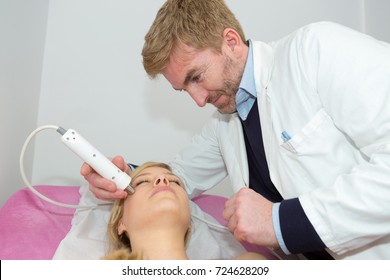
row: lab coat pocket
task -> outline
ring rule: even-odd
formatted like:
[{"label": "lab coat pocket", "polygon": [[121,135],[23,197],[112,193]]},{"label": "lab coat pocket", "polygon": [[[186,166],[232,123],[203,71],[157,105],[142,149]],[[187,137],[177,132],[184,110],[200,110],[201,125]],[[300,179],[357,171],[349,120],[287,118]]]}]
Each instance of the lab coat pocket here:
[{"label": "lab coat pocket", "polygon": [[336,127],[332,119],[324,109],[320,109],[313,117],[297,134],[293,135],[289,141],[284,142],[281,146],[283,149],[282,154],[286,167],[295,178],[300,176],[305,179],[306,188],[330,186],[339,174],[349,172],[361,158],[358,151],[350,141],[348,137]]},{"label": "lab coat pocket", "polygon": [[[314,142],[319,142],[324,135],[325,135],[326,131],[322,131],[320,130],[324,130],[325,129],[320,127],[326,122],[331,122],[331,119],[324,109],[320,109],[315,115],[302,129],[300,132],[295,135],[290,139],[284,142],[281,146],[285,149],[291,152],[296,153],[305,149],[304,147],[305,143],[314,139]],[[321,131],[321,135],[315,133]]]}]

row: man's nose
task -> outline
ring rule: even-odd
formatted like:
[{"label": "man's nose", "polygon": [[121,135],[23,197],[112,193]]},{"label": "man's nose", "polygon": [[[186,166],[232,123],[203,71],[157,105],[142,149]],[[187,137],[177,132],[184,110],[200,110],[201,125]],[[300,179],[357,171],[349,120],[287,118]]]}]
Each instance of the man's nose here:
[{"label": "man's nose", "polygon": [[199,107],[204,107],[207,103],[209,95],[207,91],[191,88],[192,89],[188,89],[187,91],[191,97]]}]

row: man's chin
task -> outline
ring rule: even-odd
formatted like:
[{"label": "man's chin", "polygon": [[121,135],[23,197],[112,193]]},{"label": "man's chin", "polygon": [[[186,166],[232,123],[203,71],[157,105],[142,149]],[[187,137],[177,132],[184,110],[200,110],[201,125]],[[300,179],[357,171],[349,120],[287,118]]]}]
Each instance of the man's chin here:
[{"label": "man's chin", "polygon": [[232,114],[237,112],[237,111],[234,107],[234,109],[227,110],[229,109],[221,109],[217,108],[218,112],[222,114]]}]

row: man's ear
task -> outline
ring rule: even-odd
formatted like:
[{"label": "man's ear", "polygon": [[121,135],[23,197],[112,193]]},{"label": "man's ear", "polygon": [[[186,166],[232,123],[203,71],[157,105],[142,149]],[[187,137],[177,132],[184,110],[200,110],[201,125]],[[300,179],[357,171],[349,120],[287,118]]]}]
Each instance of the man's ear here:
[{"label": "man's ear", "polygon": [[238,32],[231,28],[226,28],[223,32],[223,41],[224,43],[232,52],[241,54],[242,52],[243,45],[245,45],[242,40]]},{"label": "man's ear", "polygon": [[126,227],[122,220],[123,219],[120,219],[118,225],[118,234],[119,236],[123,234],[125,231],[126,233]]}]

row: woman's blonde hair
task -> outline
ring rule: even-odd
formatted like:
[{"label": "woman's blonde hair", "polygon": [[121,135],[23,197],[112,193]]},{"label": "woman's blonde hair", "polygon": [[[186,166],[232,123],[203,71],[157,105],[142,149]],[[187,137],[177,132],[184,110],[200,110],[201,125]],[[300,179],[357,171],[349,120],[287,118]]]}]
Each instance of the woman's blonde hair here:
[{"label": "woman's blonde hair", "polygon": [[[143,257],[141,256],[137,256],[131,252],[131,243],[128,237],[125,233],[118,235],[118,228],[120,220],[123,216],[124,206],[125,199],[120,199],[115,202],[113,206],[108,224],[108,234],[110,242],[110,253],[101,259],[138,259]],[[134,178],[144,170],[151,167],[160,167],[168,170],[172,172],[170,166],[164,163],[158,162],[147,162],[133,170],[130,175]],[[188,230],[184,237],[184,244],[188,243],[190,230]]]},{"label": "woman's blonde hair", "polygon": [[144,68],[150,77],[153,78],[160,74],[167,64],[170,55],[179,42],[193,47],[199,50],[209,48],[220,53],[223,35],[223,31],[227,28],[231,28],[238,32],[243,42],[245,42],[245,37],[241,25],[234,15],[226,5],[223,0],[167,0],[163,6],[159,10],[153,23],[145,37],[145,42],[142,52]]}]

